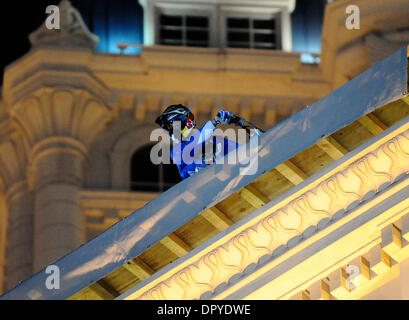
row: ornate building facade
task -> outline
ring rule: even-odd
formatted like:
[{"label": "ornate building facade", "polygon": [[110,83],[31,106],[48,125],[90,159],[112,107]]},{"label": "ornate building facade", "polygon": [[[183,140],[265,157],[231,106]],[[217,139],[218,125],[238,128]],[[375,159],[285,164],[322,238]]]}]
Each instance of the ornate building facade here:
[{"label": "ornate building facade", "polygon": [[[94,52],[98,39],[87,28],[77,10],[66,0],[60,3],[61,30],[48,30],[44,25],[30,35],[32,50],[6,68],[0,108],[0,292],[6,292],[22,281],[93,238],[156,197],[169,186],[177,182],[167,168],[160,167],[151,180],[136,173],[132,163],[142,157],[140,151],[152,144],[150,134],[155,127],[154,118],[170,103],[184,103],[192,109],[200,126],[223,106],[267,130],[328,94],[400,48],[409,41],[409,2],[405,0],[374,1],[370,0],[339,0],[327,5],[323,29],[321,62],[317,64],[303,64],[299,53],[291,52],[290,14],[294,7],[294,1],[234,1],[203,1],[200,5],[192,1],[140,1],[144,8],[145,44],[138,55],[106,54]],[[229,27],[235,32],[234,19],[274,21],[274,42],[258,41],[256,23],[243,32],[251,36],[248,40],[229,38]],[[181,256],[192,248],[179,236],[175,235],[161,243],[175,255]],[[360,6],[360,30],[349,30],[345,27],[346,7],[351,4]],[[286,163],[280,172],[291,181],[305,179],[307,174],[292,163]],[[183,18],[176,29],[183,31],[180,38],[159,31],[170,24],[176,9]],[[209,30],[208,45],[198,45],[194,35],[190,39],[187,32]],[[189,25],[188,18],[197,15],[197,11],[206,11],[210,20],[205,22],[192,19],[193,26]],[[139,268],[151,275],[153,266],[141,261]],[[245,46],[233,47],[245,41]]]}]

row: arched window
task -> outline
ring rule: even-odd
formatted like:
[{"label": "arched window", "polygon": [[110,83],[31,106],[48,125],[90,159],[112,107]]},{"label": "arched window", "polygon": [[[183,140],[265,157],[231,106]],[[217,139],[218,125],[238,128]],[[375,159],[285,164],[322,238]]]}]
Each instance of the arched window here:
[{"label": "arched window", "polygon": [[130,159],[130,189],[133,191],[140,191],[161,192],[165,191],[182,180],[175,164],[161,164],[157,165],[153,164],[150,158],[150,150],[154,144],[149,144],[137,150]]}]

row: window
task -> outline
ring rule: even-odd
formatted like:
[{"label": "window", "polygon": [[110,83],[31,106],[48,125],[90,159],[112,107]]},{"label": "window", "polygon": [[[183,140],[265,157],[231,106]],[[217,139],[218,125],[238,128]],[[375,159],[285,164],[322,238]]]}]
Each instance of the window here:
[{"label": "window", "polygon": [[137,150],[130,159],[130,188],[132,191],[159,192],[165,191],[182,180],[175,164],[164,164],[154,165],[150,159],[150,150],[154,144],[150,144]]},{"label": "window", "polygon": [[239,1],[225,0],[199,1],[173,0],[138,0],[144,8],[144,45],[166,45],[223,48],[252,48],[291,51],[291,19],[290,14],[294,9],[296,0],[265,1],[243,0]]},{"label": "window", "polygon": [[267,19],[252,17],[226,17],[226,46],[233,48],[244,48],[267,49],[281,49],[276,36],[277,32],[277,19],[274,17]]},{"label": "window", "polygon": [[160,14],[159,20],[160,26],[159,43],[163,45],[188,46],[205,47],[209,47],[209,18],[205,16],[175,15]]}]

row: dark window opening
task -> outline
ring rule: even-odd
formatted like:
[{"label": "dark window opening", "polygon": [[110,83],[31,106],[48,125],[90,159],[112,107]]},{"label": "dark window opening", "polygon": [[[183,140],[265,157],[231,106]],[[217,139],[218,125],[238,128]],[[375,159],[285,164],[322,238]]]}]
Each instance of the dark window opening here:
[{"label": "dark window opening", "polygon": [[203,47],[209,47],[209,21],[208,17],[202,16],[187,16],[167,15],[161,14],[159,19],[160,23],[159,42],[162,45],[188,46]]},{"label": "dark window opening", "polygon": [[250,41],[250,37],[249,33],[235,32],[229,32],[228,35],[228,41],[231,42],[237,42],[239,41],[244,42],[248,42]]},{"label": "dark window opening", "polygon": [[276,19],[264,19],[242,18],[227,18],[227,47],[236,48],[245,48],[268,49],[277,49],[276,28]]},{"label": "dark window opening", "polygon": [[248,29],[250,25],[249,20],[250,19],[242,18],[229,18],[228,21],[228,28],[241,29],[241,28],[246,29]]},{"label": "dark window opening", "polygon": [[189,27],[195,27],[208,28],[208,19],[207,17],[197,16],[187,16],[186,19],[186,25]]},{"label": "dark window opening", "polygon": [[205,41],[207,42],[209,40],[208,33],[207,31],[193,30],[187,30],[186,35],[187,40],[190,41],[190,40],[195,41]]},{"label": "dark window opening", "polygon": [[271,19],[269,20],[253,20],[253,28],[256,29],[260,29],[275,30],[275,19]]},{"label": "dark window opening", "polygon": [[164,26],[182,26],[183,23],[182,16],[175,16],[165,15],[161,15],[160,18],[160,24]]},{"label": "dark window opening", "polygon": [[161,32],[162,37],[165,39],[177,40],[181,40],[183,36],[182,33],[182,31],[178,30],[172,30],[162,29]]},{"label": "dark window opening", "polygon": [[130,159],[130,188],[132,191],[151,192],[161,192],[165,191],[182,180],[175,164],[161,164],[157,165],[153,164],[150,158],[150,151],[153,145],[152,143],[137,150]]}]

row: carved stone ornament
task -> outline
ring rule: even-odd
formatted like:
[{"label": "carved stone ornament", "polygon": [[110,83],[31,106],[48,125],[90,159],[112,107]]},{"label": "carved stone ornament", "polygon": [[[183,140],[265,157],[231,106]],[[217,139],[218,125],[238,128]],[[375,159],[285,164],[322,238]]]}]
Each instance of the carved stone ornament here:
[{"label": "carved stone ornament", "polygon": [[233,236],[210,251],[199,257],[194,261],[142,293],[137,299],[155,300],[160,299],[198,299],[206,294],[214,292],[218,288],[247,273],[250,267],[260,265],[262,260],[273,258],[280,247],[289,247],[290,240],[305,238],[312,234],[308,230],[314,233],[318,225],[331,220],[337,220],[357,206],[363,201],[374,197],[376,193],[408,174],[409,170],[409,129],[383,144],[373,151],[360,158],[321,182],[265,217],[255,221],[252,225]]},{"label": "carved stone ornament", "polygon": [[69,47],[78,48],[76,47],[94,49],[98,43],[99,40],[97,36],[91,33],[85,24],[78,10],[71,5],[70,1],[66,0],[62,0],[59,5],[60,29],[48,29],[45,22],[35,31],[29,35],[30,42],[34,47],[43,46],[48,46]]}]

